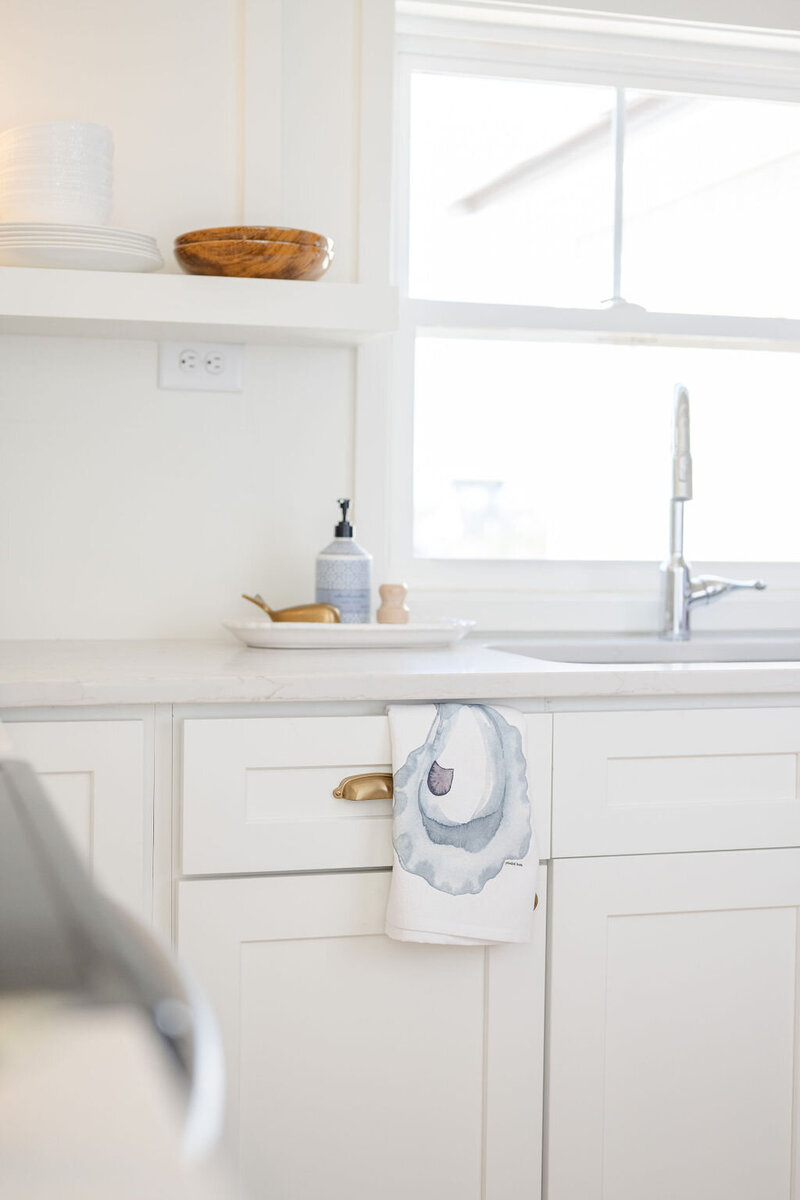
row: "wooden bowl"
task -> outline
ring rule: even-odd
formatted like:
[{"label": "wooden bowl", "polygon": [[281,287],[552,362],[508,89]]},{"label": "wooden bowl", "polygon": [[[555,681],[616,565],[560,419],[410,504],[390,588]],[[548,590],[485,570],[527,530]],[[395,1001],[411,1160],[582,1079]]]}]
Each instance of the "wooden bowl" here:
[{"label": "wooden bowl", "polygon": [[175,258],[183,270],[189,274],[314,281],[320,278],[329,267],[334,253],[326,247],[304,244],[270,241],[226,239],[174,245]]},{"label": "wooden bowl", "polygon": [[265,226],[231,226],[196,230],[179,235],[175,240],[175,246],[199,242],[238,240],[248,240],[278,242],[320,246],[333,253],[333,240],[325,236],[309,231],[294,228]]}]

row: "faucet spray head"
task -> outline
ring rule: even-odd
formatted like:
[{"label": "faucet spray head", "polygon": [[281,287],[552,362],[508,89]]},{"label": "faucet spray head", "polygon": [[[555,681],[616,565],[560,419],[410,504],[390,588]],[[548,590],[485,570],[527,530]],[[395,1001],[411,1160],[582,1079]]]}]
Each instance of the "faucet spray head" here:
[{"label": "faucet spray head", "polygon": [[673,431],[673,462],[672,499],[683,501],[692,499],[692,462],[690,450],[690,418],[688,389],[680,384],[676,384],[674,392]]}]

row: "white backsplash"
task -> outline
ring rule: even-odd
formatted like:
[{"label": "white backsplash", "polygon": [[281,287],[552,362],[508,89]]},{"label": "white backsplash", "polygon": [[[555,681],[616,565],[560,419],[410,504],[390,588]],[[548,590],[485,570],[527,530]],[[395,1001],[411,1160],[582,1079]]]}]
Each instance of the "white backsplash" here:
[{"label": "white backsplash", "polygon": [[314,556],[331,535],[336,496],[350,494],[352,470],[353,350],[249,346],[246,351],[244,392],[240,394],[210,394],[158,390],[156,343],[6,336],[0,340],[0,526],[0,638],[226,637],[219,620],[249,614],[240,592],[259,590],[275,607],[314,599]]}]

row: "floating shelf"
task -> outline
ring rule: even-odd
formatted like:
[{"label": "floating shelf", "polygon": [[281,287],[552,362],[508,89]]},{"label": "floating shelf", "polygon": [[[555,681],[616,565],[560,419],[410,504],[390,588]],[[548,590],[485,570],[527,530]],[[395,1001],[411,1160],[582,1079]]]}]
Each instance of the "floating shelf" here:
[{"label": "floating shelf", "polygon": [[354,345],[397,328],[398,306],[396,289],[370,285],[177,275],[0,267],[0,333],[154,340],[179,340],[183,338],[236,342]]}]

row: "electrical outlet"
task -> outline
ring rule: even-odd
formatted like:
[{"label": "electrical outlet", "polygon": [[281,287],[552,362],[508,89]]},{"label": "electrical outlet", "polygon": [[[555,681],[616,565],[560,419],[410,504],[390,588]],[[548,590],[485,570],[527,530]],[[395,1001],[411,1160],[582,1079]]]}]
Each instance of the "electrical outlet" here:
[{"label": "electrical outlet", "polygon": [[239,344],[198,343],[190,341],[176,342],[160,342],[159,347],[159,365],[158,382],[160,388],[205,391],[242,392],[244,346]]},{"label": "electrical outlet", "polygon": [[205,354],[203,361],[204,370],[210,375],[217,376],[224,374],[228,365],[226,355],[218,351],[213,351]]}]

